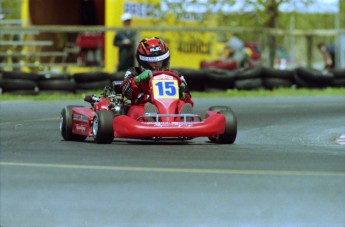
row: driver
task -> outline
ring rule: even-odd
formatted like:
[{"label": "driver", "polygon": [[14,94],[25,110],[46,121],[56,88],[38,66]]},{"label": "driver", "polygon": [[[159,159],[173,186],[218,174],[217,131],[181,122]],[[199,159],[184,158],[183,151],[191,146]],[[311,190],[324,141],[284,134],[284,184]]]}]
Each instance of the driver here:
[{"label": "driver", "polygon": [[138,44],[136,52],[136,59],[139,65],[138,67],[132,67],[128,69],[125,73],[124,80],[121,85],[121,90],[123,95],[130,100],[132,104],[140,104],[147,103],[150,99],[149,95],[144,91],[148,91],[148,83],[152,75],[152,71],[170,71],[179,76],[180,76],[181,81],[179,98],[183,101],[193,106],[193,102],[185,80],[183,76],[179,72],[170,70],[169,68],[170,62],[170,53],[168,47],[163,40],[157,37],[153,37],[142,39]]}]

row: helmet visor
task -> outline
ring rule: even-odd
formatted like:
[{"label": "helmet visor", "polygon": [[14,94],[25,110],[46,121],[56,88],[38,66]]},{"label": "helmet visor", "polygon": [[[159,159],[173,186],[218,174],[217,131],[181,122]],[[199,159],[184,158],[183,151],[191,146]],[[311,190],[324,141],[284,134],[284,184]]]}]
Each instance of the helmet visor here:
[{"label": "helmet visor", "polygon": [[160,56],[149,57],[147,56],[139,55],[139,59],[142,61],[151,62],[155,62],[162,61],[168,58],[170,54],[168,50],[166,53]]}]

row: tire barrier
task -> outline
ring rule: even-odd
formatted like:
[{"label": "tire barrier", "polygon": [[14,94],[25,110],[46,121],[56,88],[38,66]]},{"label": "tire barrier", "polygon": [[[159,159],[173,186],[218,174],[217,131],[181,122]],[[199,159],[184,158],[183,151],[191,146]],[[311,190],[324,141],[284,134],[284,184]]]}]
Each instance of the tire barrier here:
[{"label": "tire barrier", "polygon": [[101,72],[86,72],[84,73],[77,73],[73,75],[73,77],[76,83],[75,90],[76,88],[76,92],[88,90],[101,90],[105,88],[103,87],[110,85],[111,83],[111,76],[109,73]]},{"label": "tire barrier", "polygon": [[295,74],[294,70],[283,70],[268,68],[264,67],[262,70],[262,78],[263,86],[268,89],[273,89],[283,87],[292,87],[294,83],[294,74]]},{"label": "tire barrier", "polygon": [[274,89],[284,87],[288,88],[293,86],[293,84],[292,80],[282,79],[284,78],[267,77],[269,78],[264,78],[262,79],[262,83],[263,87],[271,90]]},{"label": "tire barrier", "polygon": [[76,85],[74,81],[72,80],[40,80],[42,81],[38,81],[38,87],[40,92],[72,92],[74,93],[76,89]]},{"label": "tire barrier", "polygon": [[262,79],[260,78],[250,78],[246,79],[237,79],[235,82],[235,88],[239,90],[252,90],[261,89],[263,86]]},{"label": "tire barrier", "polygon": [[40,78],[37,83],[38,87],[39,92],[75,92],[76,86],[76,84],[71,75],[66,73],[65,73],[44,72],[40,74]]},{"label": "tire barrier", "polygon": [[111,84],[110,79],[108,79],[106,80],[94,81],[88,82],[76,83],[76,92],[88,90],[103,90],[105,86],[107,86]]},{"label": "tire barrier", "polygon": [[331,83],[334,78],[334,74],[331,71],[327,70],[319,70],[311,68],[304,67],[300,67],[295,70],[295,80],[296,84],[300,87],[315,88],[322,88],[330,86]]},{"label": "tire barrier", "polygon": [[[273,89],[283,87],[312,88],[341,87],[345,87],[345,69],[318,70],[313,68],[303,67],[299,67],[292,70],[282,70],[259,66],[237,69],[232,70],[215,68],[192,69],[188,68],[173,68],[173,70],[180,72],[185,78],[191,91],[206,91],[236,89],[243,90],[266,89]],[[95,72],[77,73],[73,75],[65,73],[59,73],[47,72],[38,74],[32,73],[16,72],[0,72],[0,93],[7,92],[25,94],[36,94],[40,92],[74,92],[90,90],[101,90],[106,86],[110,85],[112,81],[119,80],[123,80],[124,72],[107,73],[101,72]]]},{"label": "tire barrier", "polygon": [[22,79],[15,79],[1,78],[0,81],[0,89],[1,93],[6,93],[27,94],[33,95],[38,93],[38,89],[37,84],[36,82],[32,80]]},{"label": "tire barrier", "polygon": [[254,66],[256,67],[242,68],[237,69],[237,71],[236,80],[246,79],[261,78],[262,76],[263,67],[261,66]]},{"label": "tire barrier", "polygon": [[236,74],[236,70],[232,70],[218,69],[209,68],[202,71],[206,74],[204,74],[204,88],[206,91],[215,90],[225,90],[234,88],[235,77],[237,73]]},{"label": "tire barrier", "polygon": [[171,70],[177,71],[183,75],[188,85],[189,90],[192,91],[204,91],[205,89],[204,85],[205,75],[206,74],[205,71],[201,70],[192,69],[186,68],[174,68]]},{"label": "tire barrier", "polygon": [[6,71],[2,72],[2,78],[7,79],[14,79],[25,80],[38,81],[41,77],[41,75],[34,73],[30,73],[18,71]]},{"label": "tire barrier", "polygon": [[39,80],[40,76],[40,75],[33,73],[20,72],[16,71],[11,72],[7,71],[5,71],[1,73],[0,84],[0,89],[1,93],[8,92],[10,93],[23,94],[33,95],[38,93],[38,88],[37,81]]},{"label": "tire barrier", "polygon": [[330,84],[331,87],[345,87],[345,70],[343,69],[334,69],[330,71],[333,73],[334,77]]},{"label": "tire barrier", "polygon": [[334,79],[330,84],[331,87],[345,87],[345,78],[334,78]]},{"label": "tire barrier", "polygon": [[110,74],[110,79],[111,83],[113,81],[120,81],[124,80],[125,72],[126,71],[117,71],[117,72]]},{"label": "tire barrier", "polygon": [[254,66],[256,67],[242,68],[238,69],[237,71],[237,75],[235,76],[235,80],[234,84],[236,89],[243,90],[254,90],[263,88],[263,84],[262,75],[263,67],[261,66]]}]

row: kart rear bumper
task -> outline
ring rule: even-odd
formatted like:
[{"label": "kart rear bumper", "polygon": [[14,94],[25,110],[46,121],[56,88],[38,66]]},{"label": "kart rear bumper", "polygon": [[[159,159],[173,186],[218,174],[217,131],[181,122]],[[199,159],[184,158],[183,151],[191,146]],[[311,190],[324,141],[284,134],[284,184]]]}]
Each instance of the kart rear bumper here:
[{"label": "kart rear bumper", "polygon": [[127,116],[123,115],[114,118],[113,122],[114,136],[120,138],[131,138],[164,137],[176,138],[187,137],[206,137],[215,136],[224,133],[225,127],[225,116],[222,114],[216,114],[207,118],[203,121],[199,122],[140,122],[133,119]]}]

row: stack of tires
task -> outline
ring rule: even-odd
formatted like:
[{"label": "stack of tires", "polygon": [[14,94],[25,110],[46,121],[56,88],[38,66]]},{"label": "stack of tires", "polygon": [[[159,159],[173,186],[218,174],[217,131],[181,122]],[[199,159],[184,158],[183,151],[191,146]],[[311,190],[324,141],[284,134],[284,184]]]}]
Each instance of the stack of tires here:
[{"label": "stack of tires", "polygon": [[[291,70],[282,70],[259,66],[236,69],[203,68],[201,69],[179,68],[172,68],[184,76],[191,91],[212,91],[233,89],[244,90],[267,89],[273,89],[283,87],[312,88],[339,87],[345,87],[345,69],[321,70],[305,67],[301,67]],[[0,93],[7,92],[25,94],[37,94],[40,92],[73,92],[98,90],[102,90],[107,86],[111,85],[111,81],[123,81],[125,72],[121,71],[113,73],[99,72],[92,72],[76,73],[72,75],[65,73],[44,72],[40,73],[31,73],[16,71],[11,72],[5,71],[0,73]]]},{"label": "stack of tires", "polygon": [[186,68],[173,68],[172,70],[177,72],[183,75],[188,85],[189,90],[194,91],[204,91],[205,89],[205,81],[204,83],[205,77],[205,71],[201,70]]},{"label": "stack of tires", "polygon": [[334,78],[334,74],[331,71],[327,70],[319,70],[311,68],[305,67],[300,67],[295,69],[295,73],[294,77],[296,86],[300,88],[322,88],[329,87]]},{"label": "stack of tires", "polygon": [[111,82],[116,81],[122,81],[124,80],[125,72],[126,71],[117,71],[117,72],[109,74],[110,80]]},{"label": "stack of tires", "polygon": [[77,92],[81,91],[90,90],[101,90],[105,88],[103,87],[109,86],[111,82],[110,78],[110,74],[105,72],[85,72],[83,73],[75,73],[73,76],[74,79],[76,84],[76,90]]},{"label": "stack of tires", "polygon": [[204,81],[204,87],[205,91],[211,91],[224,90],[233,89],[234,87],[235,78],[237,74],[237,70],[229,70],[212,68],[208,68],[203,70],[202,70],[204,74],[204,78],[203,83]]},{"label": "stack of tires", "polygon": [[71,75],[67,73],[61,73],[47,72],[43,72],[39,74],[40,76],[38,82],[37,81],[39,92],[59,92],[61,93],[66,92],[70,92],[74,93],[76,89],[76,84]]},{"label": "stack of tires", "polygon": [[294,81],[295,71],[293,70],[284,70],[269,68],[267,67],[263,67],[262,72],[262,77],[263,87],[267,89],[274,89],[284,87],[291,87],[294,85]]},{"label": "stack of tires", "polygon": [[183,68],[177,68],[173,69],[182,73],[185,77],[188,83],[189,89],[192,91],[211,91],[232,89],[245,90],[270,89],[295,87],[300,88],[313,88],[336,87],[345,87],[345,69],[325,70],[318,70],[313,68],[303,67],[299,67],[295,69],[291,69],[283,70],[260,66],[253,66],[253,67],[234,69],[232,70],[216,68],[204,68],[199,70]]},{"label": "stack of tires", "polygon": [[333,73],[333,78],[330,84],[332,88],[333,87],[345,87],[345,69],[334,69],[329,71],[332,73]]},{"label": "stack of tires", "polygon": [[40,75],[33,73],[29,73],[17,71],[9,72],[10,71],[5,71],[1,73],[0,84],[0,89],[1,93],[7,92],[11,93],[22,94],[28,94],[32,95],[38,93],[38,87],[37,82],[39,81]]},{"label": "stack of tires", "polygon": [[262,76],[262,72],[263,68],[260,66],[257,66],[253,67],[238,69],[235,77],[235,81],[234,84],[236,89],[243,90],[254,90],[263,88]]}]

